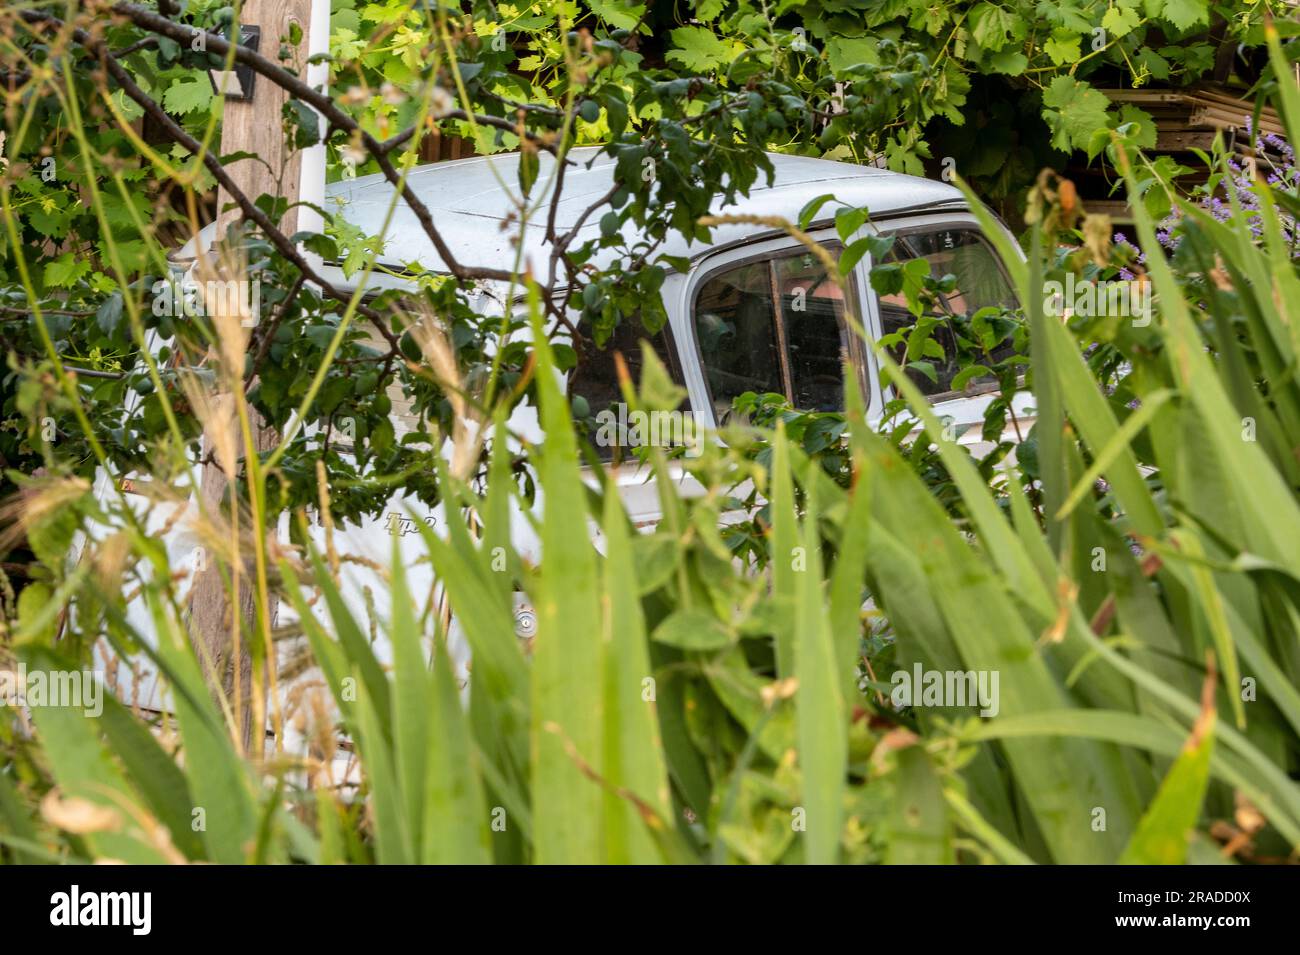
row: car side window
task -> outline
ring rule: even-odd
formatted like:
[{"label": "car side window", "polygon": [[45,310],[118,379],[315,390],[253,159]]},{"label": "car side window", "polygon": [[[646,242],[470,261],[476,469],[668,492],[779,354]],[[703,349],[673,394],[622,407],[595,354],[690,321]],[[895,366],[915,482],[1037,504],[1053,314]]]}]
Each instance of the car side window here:
[{"label": "car side window", "polygon": [[[694,299],[692,318],[702,366],[717,421],[729,415],[734,399],[746,392],[782,394],[800,410],[835,411],[844,409],[843,366],[850,345],[842,293],[821,258],[801,248],[732,267],[710,275],[699,288]],[[840,247],[827,247],[834,257]]]},{"label": "car side window", "polygon": [[[923,313],[922,319],[933,320],[932,340],[943,352],[905,361],[906,341],[887,346],[892,358],[906,368],[908,376],[924,394],[932,398],[956,395],[950,384],[960,369],[958,361],[957,336],[962,335],[962,325],[978,310],[985,307],[1013,307],[1016,303],[1015,294],[993,250],[975,228],[956,226],[894,233],[894,243],[884,262],[901,263],[923,258],[929,265],[930,275],[937,279],[951,274],[955,280],[954,291],[936,294],[934,306]],[[898,333],[905,337],[918,321],[909,310],[905,294],[901,292],[877,296],[883,337]],[[1011,346],[1006,342],[989,356],[993,361],[1001,358]]]},{"label": "car side window", "polygon": [[[625,410],[620,416],[620,405],[623,400],[617,369],[616,354],[622,356],[631,380],[639,385],[645,361],[643,343],[648,343],[661,363],[666,367],[673,381],[681,385],[680,365],[668,326],[653,336],[645,330],[637,314],[624,317],[614,329],[604,348],[597,348],[594,342],[584,335],[584,358],[570,373],[567,386],[570,397],[583,399],[587,407],[589,438],[602,461],[627,457],[631,445],[618,443],[626,437],[626,426],[602,427],[602,423],[609,421],[625,423],[628,417]],[[606,440],[611,435],[615,440]]]},{"label": "car side window", "polygon": [[805,253],[774,260],[775,281],[781,297],[781,314],[789,358],[789,371],[793,405],[797,408],[816,411],[841,411],[844,407],[844,363],[849,347],[849,331],[846,323],[843,294],[820,257]]},{"label": "car side window", "polygon": [[745,392],[785,392],[782,380],[769,270],[766,261],[742,265],[719,273],[708,279],[696,296],[693,314],[696,338],[716,418],[720,420],[730,409],[734,399]]}]

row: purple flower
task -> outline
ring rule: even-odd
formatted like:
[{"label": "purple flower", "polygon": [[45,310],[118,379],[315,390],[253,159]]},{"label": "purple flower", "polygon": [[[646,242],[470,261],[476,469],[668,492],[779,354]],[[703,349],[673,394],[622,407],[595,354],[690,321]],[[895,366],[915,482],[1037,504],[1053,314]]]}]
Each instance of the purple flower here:
[{"label": "purple flower", "polygon": [[[1261,241],[1264,229],[1264,217],[1259,194],[1254,190],[1257,175],[1273,190],[1300,192],[1300,167],[1296,164],[1295,148],[1282,137],[1274,133],[1264,133],[1255,138],[1250,116],[1245,118],[1246,133],[1259,147],[1253,161],[1244,161],[1234,154],[1224,161],[1228,174],[1219,185],[1222,195],[1212,194],[1200,198],[1199,206],[1217,221],[1247,229],[1254,240]],[[1158,224],[1157,238],[1161,246],[1170,251],[1176,249],[1180,241],[1178,216],[1172,215]],[[1300,233],[1295,218],[1278,209],[1275,213],[1280,223],[1284,241],[1295,250],[1300,243]]]}]

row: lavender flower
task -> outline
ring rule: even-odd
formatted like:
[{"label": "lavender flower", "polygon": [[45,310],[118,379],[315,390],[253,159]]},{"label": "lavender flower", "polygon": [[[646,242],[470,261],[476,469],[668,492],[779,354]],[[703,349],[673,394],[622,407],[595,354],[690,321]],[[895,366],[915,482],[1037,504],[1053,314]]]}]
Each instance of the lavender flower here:
[{"label": "lavender flower", "polygon": [[[1263,239],[1264,217],[1259,194],[1254,189],[1257,176],[1262,177],[1271,189],[1300,193],[1300,167],[1297,163],[1295,149],[1285,138],[1273,133],[1262,133],[1256,140],[1258,150],[1253,162],[1232,155],[1225,162],[1228,174],[1219,184],[1223,195],[1207,194],[1200,199],[1199,206],[1217,221],[1246,227],[1255,241]],[[1160,245],[1168,251],[1173,252],[1181,241],[1179,215],[1172,214],[1157,225],[1156,237]],[[1275,209],[1284,241],[1294,250],[1300,251],[1300,227],[1294,217]],[[1133,250],[1135,262],[1145,263],[1145,255],[1133,245],[1123,233],[1116,233],[1114,239],[1116,246],[1125,246]],[[1250,117],[1246,117],[1245,126],[1248,138],[1254,134]],[[1120,269],[1120,275],[1126,279],[1132,279],[1129,269]]]}]

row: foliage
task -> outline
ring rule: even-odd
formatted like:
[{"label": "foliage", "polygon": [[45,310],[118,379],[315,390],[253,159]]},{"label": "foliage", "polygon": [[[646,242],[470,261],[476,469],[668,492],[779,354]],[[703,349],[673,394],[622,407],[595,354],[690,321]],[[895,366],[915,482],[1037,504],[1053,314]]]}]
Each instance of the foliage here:
[{"label": "foliage", "polygon": [[[16,710],[4,724],[8,768],[0,777],[1,841],[14,858],[263,861],[1160,862],[1287,859],[1300,851],[1300,704],[1295,636],[1300,507],[1293,333],[1298,274],[1269,201],[1295,202],[1262,182],[1253,187],[1265,213],[1262,243],[1183,202],[1183,245],[1218,282],[1186,280],[1162,257],[1152,218],[1135,204],[1157,312],[1151,325],[1119,320],[1099,329],[1129,368],[1112,394],[1098,384],[1068,326],[1044,311],[1043,280],[1081,263],[1045,251],[1077,215],[1069,190],[1044,178],[1027,262],[985,217],[1026,309],[1037,414],[1039,502],[1008,480],[1005,506],[887,350],[877,356],[951,476],[965,520],[958,525],[891,441],[869,428],[851,382],[844,433],[852,481],[841,481],[778,429],[752,433],[772,450],[761,462],[739,438],[687,463],[705,492],[681,495],[660,452],[649,452],[665,517],[656,529],[637,534],[605,472],[588,488],[535,290],[530,302],[545,445],[526,449],[540,483],[542,560],[534,564],[510,543],[510,511],[521,504],[503,419],[483,485],[443,475],[450,510],[445,536],[423,533],[428,557],[448,597],[450,617],[409,587],[401,560],[390,566],[392,666],[382,662],[336,584],[340,554],[278,546],[269,581],[291,601],[321,680],[297,695],[271,696],[270,726],[301,728],[301,752],[278,730],[272,753],[243,756],[222,708],[213,705],[182,629],[166,558],[123,512],[92,515],[112,532],[73,569],[50,547],[47,566],[60,599],[24,609],[12,634],[12,650],[31,667],[79,666],[101,632],[124,651],[138,645],[169,682],[177,722],[154,733],[116,703],[95,720],[68,708],[32,707],[39,736],[26,731]],[[999,674],[996,705],[897,697],[898,674],[922,671]],[[738,561],[718,526],[740,481],[755,480],[768,506],[759,526],[767,566]],[[84,486],[49,480],[30,530],[38,541],[95,506]],[[156,641],[132,632],[120,612],[123,573],[151,606]],[[537,636],[522,642],[513,632],[515,586],[539,608]],[[450,619],[474,654],[465,691],[445,650]],[[330,775],[339,727],[356,743],[359,768],[344,781]],[[629,404],[663,393],[664,371],[650,362],[639,394],[625,381]],[[1292,129],[1300,122],[1300,90],[1284,86],[1281,103]],[[70,601],[66,638],[53,644],[47,624]],[[859,687],[854,666],[864,643],[875,654]],[[863,627],[864,611],[888,621],[886,637]],[[206,808],[206,832],[186,826],[195,806]],[[577,512],[601,529],[597,551]]]},{"label": "foliage", "polygon": [[[564,331],[566,305],[597,346],[634,312],[652,333],[664,320],[656,293],[671,262],[660,253],[668,232],[703,238],[698,220],[715,198],[746,194],[766,173],[765,148],[869,162],[919,174],[944,157],[988,199],[1019,195],[1037,169],[1073,149],[1096,155],[1117,126],[1149,146],[1150,118],[1133,107],[1112,108],[1095,87],[1107,83],[1189,83],[1206,74],[1218,49],[1240,42],[1242,60],[1254,57],[1271,0],[1245,8],[1199,0],[1121,0],[1111,4],[959,3],[702,2],[683,8],[622,2],[513,5],[474,3],[459,21],[439,6],[344,1],[332,5],[327,122],[309,91],[293,86],[282,132],[297,148],[324,139],[332,178],[380,172],[397,181],[428,132],[466,136],[480,153],[522,148],[517,201],[542,216],[548,202],[537,156],[592,143],[618,161],[617,189],[586,213],[601,233],[589,243],[557,242],[543,282],[552,331]],[[179,476],[201,427],[181,398],[169,366],[198,362],[214,338],[206,324],[157,307],[167,252],[212,218],[221,110],[203,75],[234,56],[219,43],[234,34],[234,11],[211,0],[193,0],[168,19],[120,1],[105,22],[83,5],[24,4],[6,8],[0,39],[12,64],[4,177],[6,229],[0,236],[0,315],[8,368],[0,417],[0,455],[18,473],[50,464],[49,435],[70,446],[60,461],[85,477],[104,464],[121,476],[144,465]],[[284,256],[291,243],[340,262],[349,281],[373,288],[384,237],[362,235],[331,210],[324,235],[273,235],[287,207],[269,196],[247,196],[269,219],[234,236],[245,278],[261,282],[261,318],[243,383],[258,417],[277,428],[303,420],[279,457],[273,511],[315,502],[317,462],[338,482],[331,500],[341,521],[375,514],[385,494],[369,474],[403,474],[422,501],[439,499],[429,460],[444,440],[454,402],[440,384],[410,373],[409,302],[397,316],[325,286]],[[476,401],[533,400],[519,385],[530,356],[512,324],[488,320],[468,303],[495,263],[466,263],[449,279],[401,262],[422,279],[427,306],[442,315]],[[307,65],[295,31],[264,41],[265,63],[299,79]],[[389,385],[410,401],[419,418],[413,436],[396,438]],[[521,281],[516,261],[494,274],[509,300]],[[339,454],[340,432],[357,457]],[[78,404],[94,427],[85,436]],[[259,160],[230,155],[225,166]]]}]

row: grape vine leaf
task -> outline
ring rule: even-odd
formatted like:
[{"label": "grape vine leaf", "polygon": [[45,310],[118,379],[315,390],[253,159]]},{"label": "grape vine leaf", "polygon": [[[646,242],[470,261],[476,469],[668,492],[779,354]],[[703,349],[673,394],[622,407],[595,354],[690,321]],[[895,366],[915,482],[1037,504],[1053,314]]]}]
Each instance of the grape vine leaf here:
[{"label": "grape vine leaf", "polygon": [[711,30],[701,27],[681,27],[670,32],[675,48],[667,52],[666,59],[680,64],[688,70],[699,72],[708,72],[729,61],[735,52],[730,44],[724,42]]},{"label": "grape vine leaf", "polygon": [[[1208,0],[1164,0],[1158,15],[1181,30],[1186,30],[1197,24],[1205,24],[1209,22]],[[1149,14],[1154,3],[1148,0],[1147,7]]]},{"label": "grape vine leaf", "polygon": [[1109,99],[1090,85],[1066,74],[1055,78],[1045,91],[1043,97],[1043,116],[1052,131],[1052,146],[1065,152],[1088,148],[1094,131],[1108,125],[1107,111],[1110,104]]},{"label": "grape vine leaf", "polygon": [[192,76],[170,85],[163,96],[163,106],[168,112],[178,115],[183,115],[206,108],[211,102],[213,95],[211,84],[205,76]]}]

